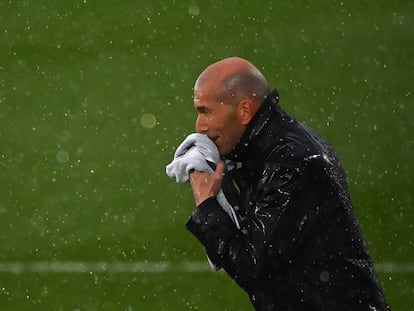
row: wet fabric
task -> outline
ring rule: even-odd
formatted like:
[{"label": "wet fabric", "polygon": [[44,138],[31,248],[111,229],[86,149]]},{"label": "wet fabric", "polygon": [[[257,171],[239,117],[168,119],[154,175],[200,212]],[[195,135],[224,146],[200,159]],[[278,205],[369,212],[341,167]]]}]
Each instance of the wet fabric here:
[{"label": "wet fabric", "polygon": [[352,206],[343,169],[332,147],[314,131],[289,116],[278,104],[279,94],[275,91],[270,94],[248,126],[242,138],[227,159],[239,162],[238,168],[227,173],[224,179],[223,188],[230,202],[238,205],[237,213],[241,228],[237,228],[220,206],[215,198],[210,198],[200,204],[188,220],[186,226],[204,246],[210,259],[225,270],[248,294],[256,310],[389,310],[378,282]]}]

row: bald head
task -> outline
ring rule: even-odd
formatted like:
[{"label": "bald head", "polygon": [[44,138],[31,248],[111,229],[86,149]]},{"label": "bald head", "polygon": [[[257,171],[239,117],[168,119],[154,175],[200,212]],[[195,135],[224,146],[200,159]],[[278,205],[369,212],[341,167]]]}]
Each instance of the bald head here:
[{"label": "bald head", "polygon": [[209,90],[210,96],[219,102],[234,104],[239,102],[244,99],[250,99],[255,105],[259,106],[270,92],[268,84],[262,73],[252,64],[246,60],[238,57],[230,57],[217,62],[209,66],[201,73],[196,82],[195,86],[195,90],[200,89]]}]

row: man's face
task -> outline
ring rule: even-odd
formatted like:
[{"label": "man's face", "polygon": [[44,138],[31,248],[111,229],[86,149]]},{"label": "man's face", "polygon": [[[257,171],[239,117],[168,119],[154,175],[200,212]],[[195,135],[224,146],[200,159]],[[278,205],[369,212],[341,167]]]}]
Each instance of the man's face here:
[{"label": "man's face", "polygon": [[198,114],[196,122],[196,131],[205,134],[214,141],[219,150],[220,155],[224,156],[230,153],[234,148],[240,139],[244,131],[245,127],[242,123],[240,117],[239,106],[234,106],[228,103],[218,102],[214,100],[212,94],[207,91],[207,88],[195,87],[194,96],[194,106]]}]

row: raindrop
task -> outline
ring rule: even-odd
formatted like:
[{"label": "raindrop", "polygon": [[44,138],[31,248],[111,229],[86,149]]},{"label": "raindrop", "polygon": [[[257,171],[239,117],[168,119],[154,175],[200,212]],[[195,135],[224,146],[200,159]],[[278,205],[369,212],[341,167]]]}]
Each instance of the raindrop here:
[{"label": "raindrop", "polygon": [[189,7],[188,9],[188,13],[193,16],[198,16],[200,12],[200,10],[196,3],[192,3]]},{"label": "raindrop", "polygon": [[146,128],[153,128],[156,124],[156,119],[154,115],[150,113],[144,113],[141,117],[140,122],[141,120],[141,125]]},{"label": "raindrop", "polygon": [[67,162],[69,159],[70,158],[68,152],[64,151],[60,151],[56,154],[56,158],[58,162],[59,163],[63,164]]}]

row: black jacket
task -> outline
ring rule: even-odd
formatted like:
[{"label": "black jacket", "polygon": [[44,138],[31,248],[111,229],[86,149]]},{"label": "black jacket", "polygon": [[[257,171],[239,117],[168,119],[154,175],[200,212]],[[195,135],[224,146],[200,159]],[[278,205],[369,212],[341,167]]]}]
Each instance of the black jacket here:
[{"label": "black jacket", "polygon": [[343,170],[331,146],[314,132],[285,113],[278,104],[278,95],[275,90],[267,98],[248,126],[241,140],[228,158],[239,163],[238,168],[226,174],[223,184],[225,194],[235,207],[243,230],[238,230],[214,198],[208,199],[199,205],[185,225],[205,247],[209,257],[216,265],[221,266],[248,294],[256,310],[389,310],[375,275],[372,262],[368,253],[351,203]]}]

